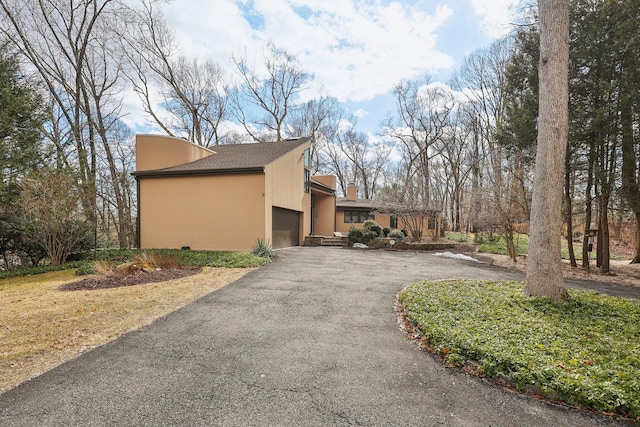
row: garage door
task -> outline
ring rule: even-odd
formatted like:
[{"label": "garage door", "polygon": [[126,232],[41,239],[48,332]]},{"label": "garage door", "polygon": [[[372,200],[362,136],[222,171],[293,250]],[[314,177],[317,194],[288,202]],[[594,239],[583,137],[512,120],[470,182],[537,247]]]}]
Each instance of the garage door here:
[{"label": "garage door", "polygon": [[300,212],[276,207],[272,207],[272,248],[281,248],[295,246],[299,245],[299,236]]}]

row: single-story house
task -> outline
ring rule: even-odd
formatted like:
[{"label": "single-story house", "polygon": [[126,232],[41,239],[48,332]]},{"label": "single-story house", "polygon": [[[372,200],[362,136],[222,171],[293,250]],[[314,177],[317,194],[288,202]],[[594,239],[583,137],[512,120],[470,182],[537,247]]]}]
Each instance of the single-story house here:
[{"label": "single-story house", "polygon": [[406,229],[411,232],[418,231],[425,237],[434,234],[434,230],[439,226],[439,219],[440,211],[435,209],[420,210],[420,211],[409,209],[401,204],[397,203],[370,200],[357,197],[357,187],[353,184],[348,184],[346,197],[336,197],[336,231],[347,234],[351,227],[361,227],[365,220],[375,220],[378,225],[395,229]]},{"label": "single-story house", "polygon": [[276,248],[300,245],[306,235],[312,233],[332,235],[335,227],[335,182],[328,177],[311,178],[309,170],[310,138],[297,138],[275,143],[222,145],[207,149],[178,138],[154,135],[136,135],[136,173],[138,204],[138,247],[143,248],[183,248],[217,250],[251,250],[260,239]]}]

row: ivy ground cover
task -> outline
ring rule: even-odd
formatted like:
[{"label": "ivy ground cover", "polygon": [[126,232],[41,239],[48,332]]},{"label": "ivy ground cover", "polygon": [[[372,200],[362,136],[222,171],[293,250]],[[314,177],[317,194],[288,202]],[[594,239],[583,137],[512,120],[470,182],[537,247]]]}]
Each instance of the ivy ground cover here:
[{"label": "ivy ground cover", "polygon": [[570,298],[565,301],[524,297],[522,282],[452,280],[411,284],[398,296],[408,320],[418,329],[428,347],[451,364],[473,366],[480,375],[506,380],[521,390],[529,390],[573,406],[640,419],[640,301],[607,296],[585,291],[569,290]]}]

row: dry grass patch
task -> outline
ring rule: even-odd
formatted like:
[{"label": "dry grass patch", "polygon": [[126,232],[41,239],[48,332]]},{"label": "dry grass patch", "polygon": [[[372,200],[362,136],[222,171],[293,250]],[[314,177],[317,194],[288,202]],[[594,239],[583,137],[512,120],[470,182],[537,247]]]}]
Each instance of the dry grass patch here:
[{"label": "dry grass patch", "polygon": [[89,350],[113,340],[122,334],[140,327],[236,280],[252,270],[248,268],[218,268],[204,267],[202,273],[171,281],[124,287],[86,291],[63,292],[58,289],[61,285],[78,280],[72,270],[0,280],[0,394],[9,389]]}]

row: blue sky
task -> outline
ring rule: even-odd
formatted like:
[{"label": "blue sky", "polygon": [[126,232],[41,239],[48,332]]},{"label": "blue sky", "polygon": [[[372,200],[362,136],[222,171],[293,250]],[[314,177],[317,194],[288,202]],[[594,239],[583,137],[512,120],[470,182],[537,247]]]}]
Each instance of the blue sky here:
[{"label": "blue sky", "polygon": [[[296,56],[303,68],[314,76],[314,85],[305,96],[312,97],[321,94],[337,97],[346,109],[359,117],[358,129],[374,134],[386,112],[394,108],[391,90],[402,79],[422,79],[427,73],[436,81],[447,82],[452,72],[459,67],[465,56],[477,49],[488,46],[492,41],[508,32],[519,0],[216,0],[174,0],[161,6],[166,18],[174,30],[181,53],[203,59],[212,58],[231,73],[232,69],[231,55],[245,55],[259,65],[267,46],[270,42]],[[138,115],[132,111],[131,120],[135,121]]]}]

